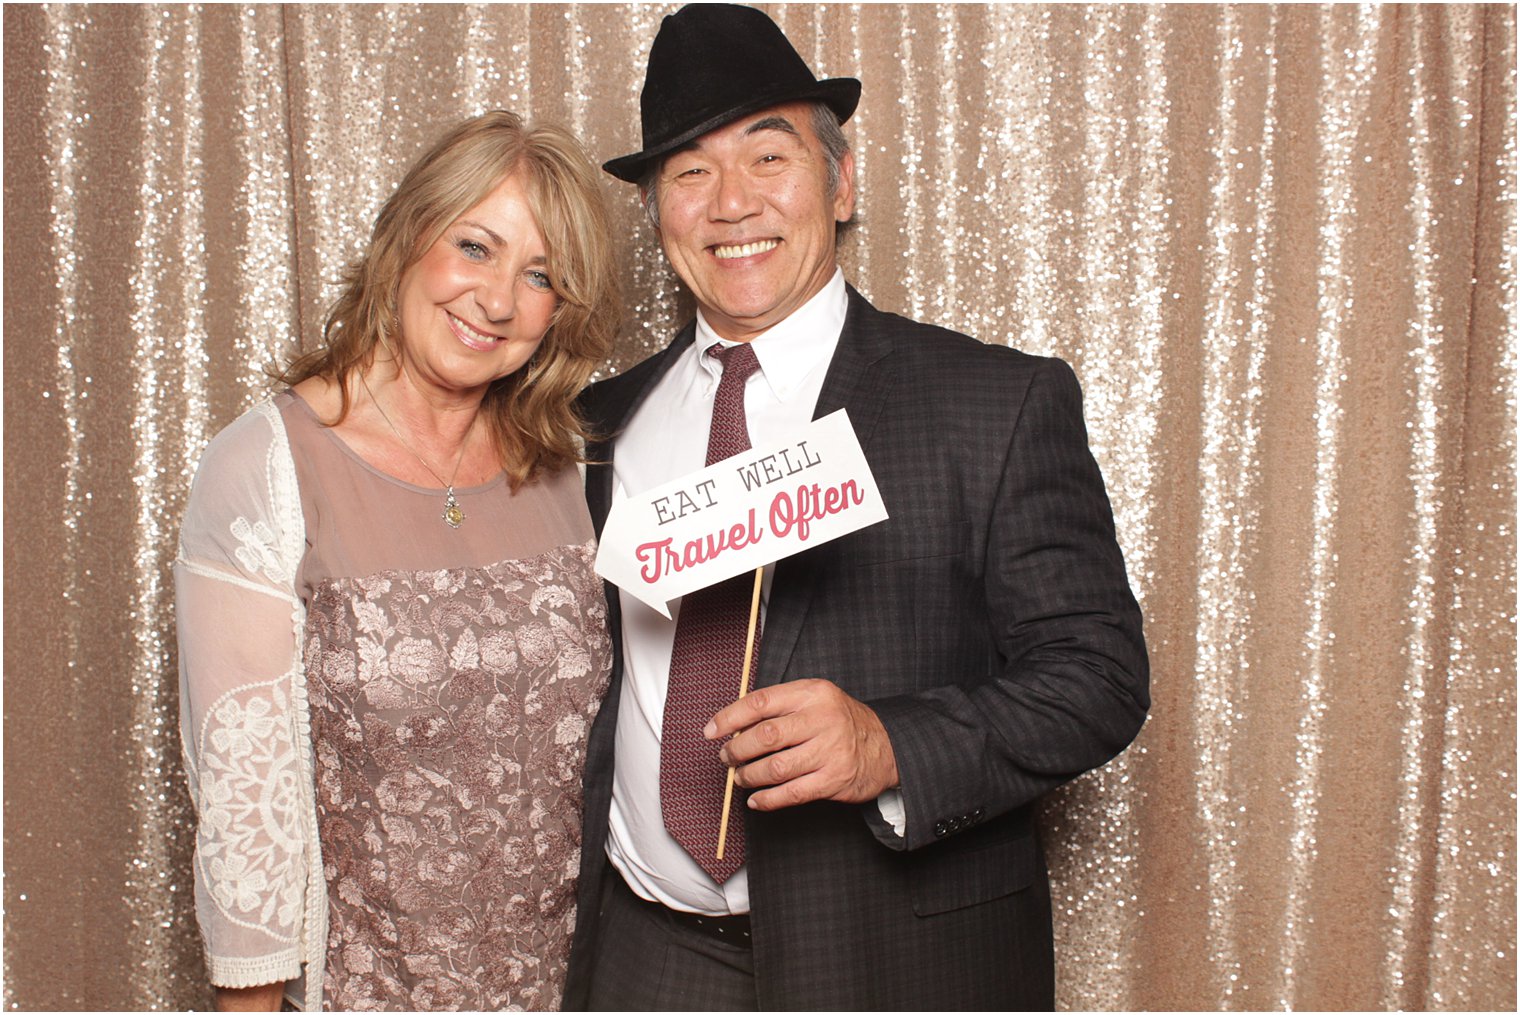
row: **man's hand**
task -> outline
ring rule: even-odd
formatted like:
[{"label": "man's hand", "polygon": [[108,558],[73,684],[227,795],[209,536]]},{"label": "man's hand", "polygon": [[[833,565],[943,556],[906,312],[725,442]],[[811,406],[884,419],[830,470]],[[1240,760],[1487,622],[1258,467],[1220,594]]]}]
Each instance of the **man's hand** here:
[{"label": "man's hand", "polygon": [[888,736],[875,712],[825,679],[805,679],[758,689],[718,712],[703,732],[711,740],[737,733],[720,751],[721,761],[734,768],[738,786],[759,790],[748,797],[751,809],[774,810],[817,800],[863,803],[898,785],[899,775]]}]

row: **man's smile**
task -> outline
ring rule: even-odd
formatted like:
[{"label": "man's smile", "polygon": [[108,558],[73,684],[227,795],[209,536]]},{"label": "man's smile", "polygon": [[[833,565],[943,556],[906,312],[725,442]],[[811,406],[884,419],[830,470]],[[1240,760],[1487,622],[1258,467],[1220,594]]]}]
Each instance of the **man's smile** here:
[{"label": "man's smile", "polygon": [[734,245],[716,245],[712,249],[716,258],[720,260],[729,260],[752,256],[772,250],[779,246],[780,241],[776,239],[767,239]]}]

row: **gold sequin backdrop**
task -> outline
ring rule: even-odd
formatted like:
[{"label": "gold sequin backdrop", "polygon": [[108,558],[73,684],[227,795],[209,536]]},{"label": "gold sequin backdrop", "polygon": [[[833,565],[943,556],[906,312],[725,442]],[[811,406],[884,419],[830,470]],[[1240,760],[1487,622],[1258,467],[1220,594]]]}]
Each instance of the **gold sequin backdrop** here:
[{"label": "gold sequin backdrop", "polygon": [[[1154,658],[1154,716],[1130,752],[1059,794],[1045,811],[1057,900],[1059,999],[1066,1008],[1514,1008],[1515,1002],[1515,7],[1049,7],[776,5],[771,10],[817,70],[862,78],[865,96],[850,129],[859,164],[861,212],[842,249],[847,275],[880,306],[1072,362],[1084,384],[1092,444],[1106,475]],[[186,489],[204,442],[265,391],[264,367],[313,341],[335,278],[404,168],[449,121],[497,105],[571,125],[599,161],[638,148],[637,96],[648,47],[666,7],[11,7],[4,10],[5,802],[5,995],[8,1008],[178,1008],[206,1002],[189,889],[190,818],[178,758],[170,564]],[[629,317],[611,371],[656,349],[690,310],[626,188],[608,179],[630,293]]]}]

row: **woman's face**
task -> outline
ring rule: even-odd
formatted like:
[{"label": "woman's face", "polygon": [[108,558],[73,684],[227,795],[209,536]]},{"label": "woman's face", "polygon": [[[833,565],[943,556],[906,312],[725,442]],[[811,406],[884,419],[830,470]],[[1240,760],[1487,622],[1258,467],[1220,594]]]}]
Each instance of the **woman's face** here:
[{"label": "woman's face", "polygon": [[452,395],[482,397],[490,383],[521,368],[534,354],[547,331],[558,302],[548,274],[545,244],[517,175],[506,178],[480,202],[461,215],[401,277],[397,307],[402,365],[415,383]]}]

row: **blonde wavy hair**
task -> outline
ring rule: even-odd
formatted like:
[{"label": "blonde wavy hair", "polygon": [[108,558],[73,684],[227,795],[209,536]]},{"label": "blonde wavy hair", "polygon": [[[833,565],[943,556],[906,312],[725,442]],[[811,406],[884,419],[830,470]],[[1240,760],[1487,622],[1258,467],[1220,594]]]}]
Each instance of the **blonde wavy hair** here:
[{"label": "blonde wavy hair", "polygon": [[599,178],[580,145],[567,130],[552,124],[527,125],[514,113],[498,109],[466,120],[449,131],[413,166],[377,216],[367,251],[343,273],[343,290],[329,312],[323,331],[324,347],[296,358],[278,377],[290,386],[316,375],[339,383],[342,401],[336,426],[351,410],[353,373],[372,364],[377,346],[385,346],[396,315],[400,279],[460,215],[484,199],[503,179],[518,174],[546,245],[547,269],[559,302],[543,342],[527,366],[491,384],[481,406],[498,455],[514,490],[539,475],[581,461],[586,434],[573,402],[594,371],[607,358],[621,318],[621,299],[613,261],[609,216]]}]

